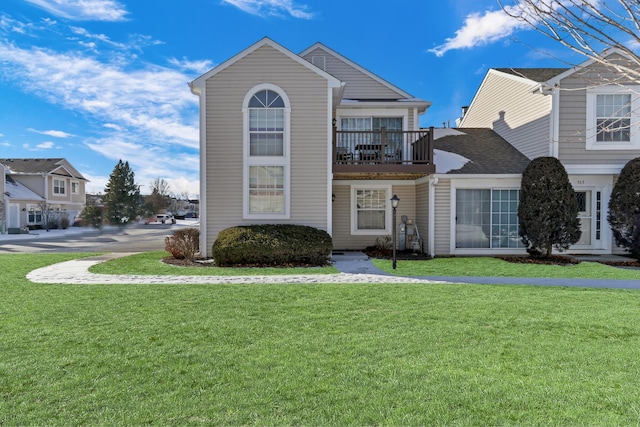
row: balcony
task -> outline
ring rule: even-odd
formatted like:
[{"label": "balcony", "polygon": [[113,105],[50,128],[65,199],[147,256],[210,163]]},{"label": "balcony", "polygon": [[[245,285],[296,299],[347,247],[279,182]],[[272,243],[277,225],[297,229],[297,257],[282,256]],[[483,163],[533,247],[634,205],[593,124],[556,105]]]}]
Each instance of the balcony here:
[{"label": "balcony", "polygon": [[414,131],[387,131],[384,127],[379,131],[339,131],[334,126],[333,145],[333,171],[335,179],[374,178],[401,178],[412,179],[431,174],[435,172],[435,166],[433,162],[433,128]]}]

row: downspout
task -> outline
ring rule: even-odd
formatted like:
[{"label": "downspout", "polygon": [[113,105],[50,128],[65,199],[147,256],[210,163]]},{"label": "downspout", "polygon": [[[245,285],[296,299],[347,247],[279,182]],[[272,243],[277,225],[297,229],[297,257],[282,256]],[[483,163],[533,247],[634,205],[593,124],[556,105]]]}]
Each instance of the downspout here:
[{"label": "downspout", "polygon": [[431,176],[429,179],[429,193],[428,222],[428,241],[429,255],[432,259],[435,255],[435,191],[435,187],[438,183],[438,177]]},{"label": "downspout", "polygon": [[205,98],[206,88],[194,85],[193,82],[189,82],[188,85],[192,93],[199,97],[199,134],[200,160],[199,164],[200,168],[199,181],[199,203],[198,210],[200,234],[199,249],[202,257],[208,256],[207,249],[207,214],[206,203],[207,199],[206,190],[206,178],[207,174],[206,163],[206,124]]}]

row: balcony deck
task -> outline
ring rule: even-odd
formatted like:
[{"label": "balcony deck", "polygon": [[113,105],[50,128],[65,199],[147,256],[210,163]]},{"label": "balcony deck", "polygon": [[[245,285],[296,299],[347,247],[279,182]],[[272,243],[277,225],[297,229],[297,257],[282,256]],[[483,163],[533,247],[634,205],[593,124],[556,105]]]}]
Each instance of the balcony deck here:
[{"label": "balcony deck", "polygon": [[387,131],[384,127],[379,131],[340,131],[334,128],[333,147],[333,167],[334,179],[414,179],[435,173],[435,166],[433,162],[433,128],[414,131]]}]

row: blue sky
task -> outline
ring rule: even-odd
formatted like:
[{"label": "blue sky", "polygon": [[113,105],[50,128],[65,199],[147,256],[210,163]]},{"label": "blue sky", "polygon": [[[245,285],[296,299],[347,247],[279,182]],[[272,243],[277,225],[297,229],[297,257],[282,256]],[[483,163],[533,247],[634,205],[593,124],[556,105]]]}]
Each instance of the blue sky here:
[{"label": "blue sky", "polygon": [[65,157],[90,180],[87,190],[100,193],[119,158],[130,162],[144,195],[155,178],[164,178],[176,194],[188,193],[192,198],[198,194],[198,98],[191,94],[186,83],[266,36],[297,53],[319,41],[415,96],[433,102],[420,123],[424,126],[454,125],[462,106],[468,105],[489,67],[550,67],[567,65],[553,58],[562,58],[572,64],[583,60],[505,15],[494,0],[129,0],[2,0],[0,11],[0,158]]}]

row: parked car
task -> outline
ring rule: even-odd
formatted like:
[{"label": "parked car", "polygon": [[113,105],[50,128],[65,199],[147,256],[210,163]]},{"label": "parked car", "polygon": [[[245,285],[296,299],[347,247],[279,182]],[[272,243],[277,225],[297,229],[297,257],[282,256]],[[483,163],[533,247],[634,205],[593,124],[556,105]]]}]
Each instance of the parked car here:
[{"label": "parked car", "polygon": [[149,224],[153,222],[159,222],[163,224],[169,223],[172,224],[176,224],[176,219],[172,216],[174,215],[166,214],[158,214],[154,217],[147,218],[143,221],[145,225]]}]

